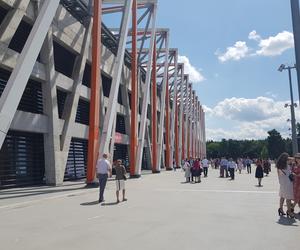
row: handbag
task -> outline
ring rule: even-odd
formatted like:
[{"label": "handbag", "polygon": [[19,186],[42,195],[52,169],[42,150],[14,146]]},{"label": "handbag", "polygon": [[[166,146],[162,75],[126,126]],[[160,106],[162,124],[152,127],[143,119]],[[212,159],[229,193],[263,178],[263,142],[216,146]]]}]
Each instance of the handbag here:
[{"label": "handbag", "polygon": [[[289,179],[292,183],[294,180],[294,174],[292,173],[291,172],[288,176]],[[288,175],[282,170],[281,170],[283,174],[284,172],[284,175]]]}]

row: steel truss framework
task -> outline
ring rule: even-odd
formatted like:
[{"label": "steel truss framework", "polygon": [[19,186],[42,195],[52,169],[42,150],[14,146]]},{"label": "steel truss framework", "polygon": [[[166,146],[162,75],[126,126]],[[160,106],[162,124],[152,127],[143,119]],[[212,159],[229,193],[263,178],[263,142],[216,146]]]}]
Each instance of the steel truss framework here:
[{"label": "steel truss framework", "polygon": [[[11,7],[10,13],[0,27],[0,41],[4,47],[0,53],[1,65],[12,68],[12,73],[0,99],[0,149],[3,144],[7,133],[16,119],[17,109],[29,77],[39,78],[38,68],[43,67],[44,114],[35,119],[47,119],[47,128],[44,135],[45,147],[46,182],[50,184],[59,184],[63,182],[65,168],[72,137],[84,137],[89,139],[88,150],[87,183],[93,183],[95,178],[95,166],[98,156],[107,153],[113,154],[117,136],[115,132],[117,115],[120,111],[118,96],[120,88],[123,100],[126,128],[126,133],[129,137],[127,142],[130,153],[129,157],[130,173],[133,178],[141,175],[143,154],[148,154],[153,174],[164,168],[169,171],[174,166],[180,167],[183,159],[200,158],[206,156],[205,135],[205,114],[182,63],[178,62],[179,53],[177,48],[169,48],[170,33],[168,29],[156,27],[157,0],[62,0],[16,1],[6,1]],[[64,16],[68,16],[78,30],[82,31],[81,34],[73,36],[71,43],[78,54],[71,79],[66,77],[55,71],[53,53],[53,40],[58,38],[56,26]],[[15,65],[9,64],[5,58],[5,52],[12,37],[11,30],[16,28],[24,16],[29,15],[27,9],[31,4],[36,10],[32,17],[33,27],[22,51],[17,57]],[[90,115],[89,126],[79,127],[75,120],[79,100],[83,94],[90,103]],[[69,83],[69,93],[61,120],[58,116],[56,89],[62,79]],[[110,72],[112,80],[108,99],[103,97],[100,69]],[[103,15],[109,15],[116,13],[122,14],[120,28],[108,28],[102,20]],[[86,88],[82,83],[86,62],[91,62],[91,88]],[[69,28],[66,24],[61,31],[62,35],[69,33]],[[36,62],[39,52],[41,58],[39,63]],[[126,136],[122,136],[121,141],[126,141]],[[127,95],[129,89],[131,96]],[[105,56],[108,52],[110,56]]]}]

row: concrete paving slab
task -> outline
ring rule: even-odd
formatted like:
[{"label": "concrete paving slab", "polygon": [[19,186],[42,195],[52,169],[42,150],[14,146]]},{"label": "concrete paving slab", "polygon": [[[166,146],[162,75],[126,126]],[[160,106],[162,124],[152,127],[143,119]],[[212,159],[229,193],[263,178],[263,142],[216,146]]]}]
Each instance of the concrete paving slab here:
[{"label": "concrete paving slab", "polygon": [[109,182],[105,194],[106,204],[102,205],[97,204],[98,189],[65,190],[58,193],[42,194],[34,196],[20,197],[0,200],[0,218],[1,224],[0,231],[1,249],[28,249],[32,250],[73,249],[126,249],[130,250],[141,249],[149,250],[158,249],[214,249],[224,249],[229,250],[242,249],[299,250],[300,223],[299,218],[295,220],[277,216],[278,202],[278,184],[275,170],[269,176],[263,179],[263,188],[256,187],[257,181],[253,175],[244,173],[236,175],[236,180],[232,181],[226,179],[218,178],[218,170],[210,170],[208,178],[203,178],[200,184],[184,183],[184,174],[181,170],[174,172],[165,172],[153,175],[146,175],[139,179],[134,179],[127,181],[128,201],[115,204],[115,182]]}]

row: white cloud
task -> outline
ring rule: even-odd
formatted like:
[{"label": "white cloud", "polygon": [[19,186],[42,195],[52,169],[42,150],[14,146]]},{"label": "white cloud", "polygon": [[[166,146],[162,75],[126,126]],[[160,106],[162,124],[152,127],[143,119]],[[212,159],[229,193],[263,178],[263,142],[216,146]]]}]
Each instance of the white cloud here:
[{"label": "white cloud", "polygon": [[[211,125],[206,128],[208,139],[219,140],[223,138],[228,139],[264,139],[268,136],[267,131],[274,129],[278,130],[284,137],[288,136],[288,129],[290,125],[287,121],[290,116],[290,108],[284,108],[284,104],[288,102],[280,101],[275,101],[274,99],[266,97],[258,97],[254,99],[239,98],[233,97],[235,98],[226,99],[220,102],[214,108],[205,107],[207,124]],[[299,112],[296,112],[296,119],[300,121],[300,116]],[[229,130],[224,128],[229,127]]]},{"label": "white cloud", "polygon": [[189,78],[191,82],[196,83],[201,82],[205,80],[205,78],[200,71],[201,70],[196,69],[190,62],[189,58],[185,56],[180,56],[179,54],[178,61],[178,62],[183,63],[184,63],[184,72],[185,74],[189,74]]},{"label": "white cloud", "polygon": [[251,40],[260,41],[261,39],[260,35],[257,34],[256,30],[254,30],[250,32],[248,36],[248,39]]},{"label": "white cloud", "polygon": [[235,60],[236,61],[241,59],[247,56],[249,52],[249,49],[245,41],[238,41],[232,46],[227,48],[225,53],[221,53],[217,52],[218,57],[219,61],[224,62],[231,60]]},{"label": "white cloud", "polygon": [[[258,49],[257,47],[256,49],[248,47],[246,41],[238,41],[232,46],[227,48],[225,53],[220,53],[219,50],[215,53],[218,57],[219,61],[224,62],[232,60],[237,61],[243,58],[254,56],[275,56],[280,55],[287,50],[294,47],[293,33],[286,31],[281,32],[274,36],[271,36],[265,39],[264,39],[254,30],[249,33],[248,38],[249,40],[253,40],[257,42]],[[249,53],[254,49],[255,53]]]},{"label": "white cloud", "polygon": [[257,121],[266,119],[270,117],[280,116],[280,112],[277,108],[275,104],[274,100],[266,97],[257,97],[256,99],[252,99],[238,98],[234,97],[232,98],[227,98],[221,102],[218,103],[216,107],[214,107],[213,112],[217,116],[229,119],[241,121]]},{"label": "white cloud", "polygon": [[293,33],[286,31],[282,31],[284,32],[279,33],[275,36],[270,36],[269,38],[260,40],[259,44],[260,50],[257,50],[257,55],[268,56],[273,56],[280,55],[286,50],[294,47]]}]

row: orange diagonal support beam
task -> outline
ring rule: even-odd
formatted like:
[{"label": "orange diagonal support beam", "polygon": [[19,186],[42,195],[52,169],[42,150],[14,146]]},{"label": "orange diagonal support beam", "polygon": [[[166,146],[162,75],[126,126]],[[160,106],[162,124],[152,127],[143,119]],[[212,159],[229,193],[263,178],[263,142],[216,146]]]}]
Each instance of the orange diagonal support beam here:
[{"label": "orange diagonal support beam", "polygon": [[135,176],[135,167],[137,147],[137,137],[138,139],[137,132],[137,101],[138,97],[137,92],[137,41],[137,1],[133,0],[132,9],[132,55],[131,80],[131,86],[132,90],[131,95],[131,122],[130,145],[130,174],[131,176]]},{"label": "orange diagonal support beam", "polygon": [[92,58],[91,81],[91,89],[90,106],[89,129],[88,154],[87,179],[87,183],[89,184],[93,183],[95,176],[95,168],[98,155],[99,147],[99,129],[100,91],[100,87],[101,75],[100,71],[101,61],[101,16],[102,0],[94,0],[93,26],[92,35]]},{"label": "orange diagonal support beam", "polygon": [[155,38],[153,53],[152,73],[152,171],[154,174],[157,170],[157,95],[156,76],[156,60],[157,62],[156,53],[156,40]]}]

